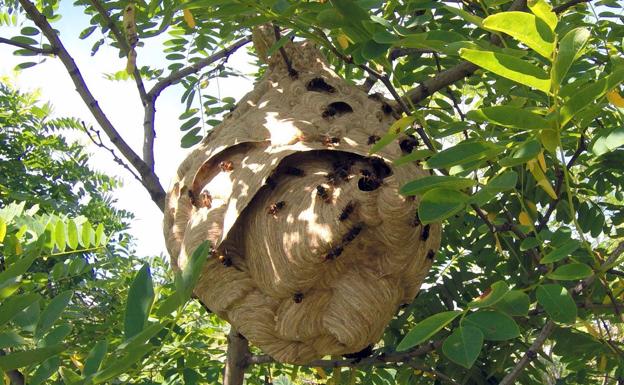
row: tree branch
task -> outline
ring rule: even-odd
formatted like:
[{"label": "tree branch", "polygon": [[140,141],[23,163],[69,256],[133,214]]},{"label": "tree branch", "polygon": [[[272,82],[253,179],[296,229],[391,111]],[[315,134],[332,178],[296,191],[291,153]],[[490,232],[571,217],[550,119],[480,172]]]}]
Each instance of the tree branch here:
[{"label": "tree branch", "polygon": [[239,40],[230,46],[220,51],[189,66],[183,68],[158,81],[147,94],[144,106],[144,138],[143,151],[145,159],[152,159],[152,163],[147,162],[152,168],[152,172],[154,167],[153,156],[153,150],[155,134],[155,127],[156,101],[162,91],[166,88],[181,81],[185,77],[197,72],[221,59],[225,59],[225,61],[238,49],[251,41],[250,36]]},{"label": "tree branch", "polygon": [[[102,17],[105,23],[105,26],[110,29],[119,45],[122,52],[127,58],[130,54],[131,48],[125,36],[120,30],[115,22],[111,17],[100,1],[96,0],[89,0]],[[144,125],[143,159],[153,172],[155,167],[154,150],[154,139],[156,135],[153,123],[151,126]],[[149,103],[149,99],[138,66],[134,65],[133,75],[140,98],[144,107]]]},{"label": "tree branch", "polygon": [[246,37],[237,41],[230,46],[189,66],[183,68],[178,71],[171,74],[167,77],[160,80],[156,83],[148,93],[148,98],[155,100],[165,88],[166,88],[181,81],[184,77],[198,72],[205,67],[223,58],[227,58],[237,50],[251,41],[251,37]]},{"label": "tree branch", "polygon": [[112,124],[101,108],[86,84],[75,62],[63,45],[60,39],[47,20],[44,15],[40,13],[34,4],[28,0],[18,0],[25,11],[46,37],[49,41],[52,47],[57,50],[57,54],[64,65],[72,80],[75,86],[77,91],[98,123],[111,141],[141,176],[141,181],[153,200],[162,211],[164,210],[164,199],[166,194],[153,170],[140,158],[124,140]]},{"label": "tree branch", "polygon": [[[127,57],[131,49],[124,34],[119,29],[116,24],[102,4],[97,0],[90,0],[93,6],[102,17],[105,23],[105,26],[110,29],[119,45],[124,55]],[[147,93],[141,77],[140,72],[136,66],[133,74],[143,105],[145,105],[147,101]]]},{"label": "tree branch", "polygon": [[[415,88],[406,93],[404,100],[408,103],[410,102],[415,105],[434,93],[464,78],[472,75],[479,67],[467,61],[462,62],[451,68],[441,72],[435,76],[427,80]],[[571,7],[580,3],[586,2],[591,0],[572,0],[564,4],[553,9],[555,13],[559,14]],[[526,8],[526,0],[516,0],[507,11],[517,11]],[[492,43],[500,44],[500,41],[495,34],[492,39]]]},{"label": "tree branch", "polygon": [[24,49],[39,54],[44,54],[53,55],[57,53],[56,49],[52,48],[44,48],[34,47],[30,45],[18,42],[13,40],[0,37],[0,43],[10,45]]}]

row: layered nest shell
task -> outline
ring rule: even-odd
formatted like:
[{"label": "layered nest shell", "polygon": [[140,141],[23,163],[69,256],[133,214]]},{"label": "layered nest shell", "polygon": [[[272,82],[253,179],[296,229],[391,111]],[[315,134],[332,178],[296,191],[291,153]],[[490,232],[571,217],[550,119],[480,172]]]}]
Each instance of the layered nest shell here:
[{"label": "layered nest shell", "polygon": [[297,74],[288,70],[281,54],[273,54],[264,77],[183,162],[167,196],[164,226],[166,241],[174,269],[181,269],[200,242],[209,239],[215,250],[204,266],[194,293],[208,308],[227,321],[249,341],[280,362],[303,364],[323,356],[357,352],[378,341],[400,305],[412,301],[429,269],[440,242],[440,224],[422,225],[417,217],[418,197],[403,197],[398,192],[400,185],[426,174],[416,163],[394,167],[391,162],[412,149],[416,140],[407,136],[371,157],[368,151],[398,117],[392,106],[379,95],[371,95],[344,81],[333,72],[311,42],[287,43],[284,49]]}]

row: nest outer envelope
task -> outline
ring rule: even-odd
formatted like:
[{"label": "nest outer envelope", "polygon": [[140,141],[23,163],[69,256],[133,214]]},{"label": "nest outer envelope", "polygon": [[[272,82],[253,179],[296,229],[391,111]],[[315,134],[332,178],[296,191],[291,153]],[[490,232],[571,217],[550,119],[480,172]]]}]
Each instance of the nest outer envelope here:
[{"label": "nest outer envelope", "polygon": [[[377,178],[369,153],[371,136],[382,137],[397,118],[383,98],[370,96],[359,88],[345,82],[330,69],[315,46],[311,42],[289,43],[284,47],[299,77],[291,78],[280,54],[272,55],[265,76],[182,163],[167,195],[164,223],[164,233],[174,269],[182,268],[193,251],[203,240],[209,240],[216,251],[206,263],[194,292],[207,307],[227,321],[252,343],[280,362],[303,364],[326,355],[357,352],[380,339],[386,326],[401,304],[413,301],[432,263],[432,257],[440,245],[440,224],[423,225],[415,221],[419,199],[402,197],[397,191],[402,184],[427,174],[415,163],[394,167],[389,162],[403,155],[397,143],[392,143],[376,154],[385,160],[390,174]],[[378,188],[362,190],[362,169],[382,184]],[[346,164],[347,176],[327,179],[336,170],[336,164]],[[316,186],[322,186],[328,195],[320,196]],[[202,203],[201,193],[210,195],[210,201]],[[283,202],[278,211],[269,209],[278,202]],[[216,256],[224,256],[229,263],[223,264]]]}]

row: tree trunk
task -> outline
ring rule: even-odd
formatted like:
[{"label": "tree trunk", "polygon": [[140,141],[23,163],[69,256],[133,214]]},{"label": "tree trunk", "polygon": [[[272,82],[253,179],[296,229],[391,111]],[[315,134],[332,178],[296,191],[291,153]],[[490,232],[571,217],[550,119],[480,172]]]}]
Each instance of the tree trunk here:
[{"label": "tree trunk", "polygon": [[249,362],[250,352],[247,340],[232,327],[228,336],[228,346],[224,374],[224,385],[243,385],[245,372]]}]

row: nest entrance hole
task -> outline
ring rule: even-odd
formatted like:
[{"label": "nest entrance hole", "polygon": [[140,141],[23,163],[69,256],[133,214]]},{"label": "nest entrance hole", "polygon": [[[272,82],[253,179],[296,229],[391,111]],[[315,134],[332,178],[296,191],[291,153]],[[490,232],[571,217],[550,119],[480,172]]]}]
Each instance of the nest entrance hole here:
[{"label": "nest entrance hole", "polygon": [[318,78],[314,78],[307,83],[306,87],[308,91],[321,92],[329,93],[333,93],[335,92],[335,88],[326,82],[323,78],[317,77]]},{"label": "nest entrance hole", "polygon": [[323,118],[339,117],[348,113],[352,113],[353,109],[348,103],[340,101],[334,102],[329,104],[325,109],[322,114]]}]

